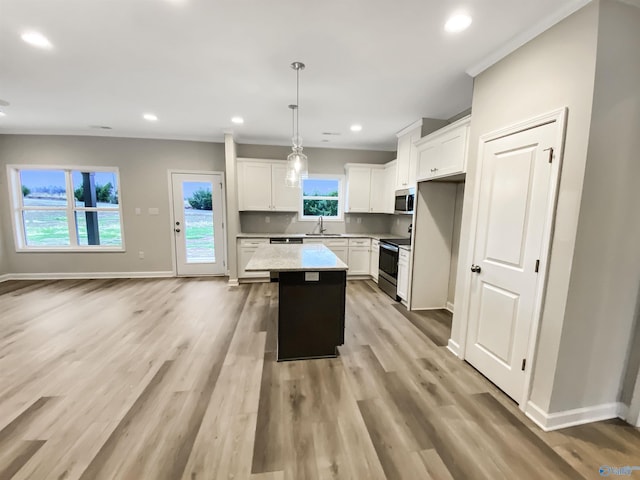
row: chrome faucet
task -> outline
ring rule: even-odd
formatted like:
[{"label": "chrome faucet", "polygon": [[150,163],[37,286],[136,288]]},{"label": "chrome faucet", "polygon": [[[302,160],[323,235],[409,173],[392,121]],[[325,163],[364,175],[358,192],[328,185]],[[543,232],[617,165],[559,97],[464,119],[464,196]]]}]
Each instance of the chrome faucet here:
[{"label": "chrome faucet", "polygon": [[319,233],[323,235],[326,230],[326,228],[324,228],[323,223],[323,216],[319,216],[319,218],[318,223],[320,228],[319,229]]}]

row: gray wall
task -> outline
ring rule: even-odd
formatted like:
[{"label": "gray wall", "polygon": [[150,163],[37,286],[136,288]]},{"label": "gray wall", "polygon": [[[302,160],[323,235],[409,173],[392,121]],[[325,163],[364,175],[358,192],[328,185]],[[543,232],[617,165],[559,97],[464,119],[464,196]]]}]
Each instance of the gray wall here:
[{"label": "gray wall", "polygon": [[[344,163],[360,163],[383,164],[393,160],[396,158],[395,152],[321,148],[305,148],[304,152],[308,157],[309,169],[309,173],[324,174],[344,174]],[[242,158],[256,158],[278,160],[285,160],[291,151],[290,147],[256,145],[237,144],[237,157]]]},{"label": "gray wall", "polygon": [[[461,241],[456,290],[456,305],[464,297],[469,278],[467,265],[471,263],[467,258],[470,238],[471,203],[475,188],[476,162],[479,140],[481,135],[565,106],[569,108],[564,158],[559,193],[555,234],[552,244],[547,293],[538,341],[538,352],[531,400],[542,409],[548,411],[554,382],[561,334],[572,264],[587,151],[594,83],[598,12],[598,2],[588,5],[545,32],[479,75],[474,82],[468,170],[466,177],[466,192],[462,218]],[[466,320],[466,312],[457,307],[454,316],[452,330],[452,340],[459,343],[463,340],[462,318]]]},{"label": "gray wall", "polygon": [[[317,221],[298,221],[298,213],[280,212],[240,212],[241,232],[246,233],[318,233]],[[345,214],[345,221],[328,221],[323,223],[327,233],[382,233],[389,232],[392,215],[378,214]]]},{"label": "gray wall", "polygon": [[457,271],[459,255],[459,246],[462,221],[462,213],[465,187],[465,183],[461,183],[457,185],[456,194],[452,238],[451,253],[450,272],[448,290],[448,296],[447,301],[451,304],[455,306],[455,295],[457,280]]},{"label": "gray wall", "polygon": [[[613,402],[617,399],[632,335],[640,289],[640,165],[640,55],[640,9],[611,0],[601,0],[600,5],[599,28],[591,126],[576,242],[550,411],[554,411]],[[637,378],[637,361],[634,372],[629,376]]]},{"label": "gray wall", "polygon": [[[169,207],[168,169],[213,171],[225,171],[223,144],[175,141],[98,137],[2,135],[0,139],[0,203],[2,226],[7,242],[8,270],[12,273],[69,273],[92,272],[159,272],[172,270],[172,260]],[[121,201],[123,206],[126,253],[16,253],[14,249],[5,166],[9,164],[26,165],[30,164],[57,165],[112,166],[120,167]],[[159,207],[160,215],[150,217],[146,211],[150,207]],[[135,216],[135,207],[141,207],[143,215]],[[138,259],[138,251],[145,251],[144,260]]]},{"label": "gray wall", "polygon": [[[9,272],[8,265],[6,249],[6,242],[4,234],[5,229],[3,224],[4,210],[0,208],[0,278],[4,275]],[[4,184],[0,184],[0,188],[5,188]]]}]

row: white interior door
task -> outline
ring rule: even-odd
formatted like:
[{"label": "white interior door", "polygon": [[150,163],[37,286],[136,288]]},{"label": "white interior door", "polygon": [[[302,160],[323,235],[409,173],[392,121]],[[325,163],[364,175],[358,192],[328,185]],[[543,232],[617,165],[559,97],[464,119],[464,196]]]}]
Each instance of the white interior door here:
[{"label": "white interior door", "polygon": [[173,231],[175,238],[175,250],[177,274],[181,276],[186,275],[206,275],[225,274],[223,219],[224,212],[222,198],[223,179],[221,174],[201,174],[171,173],[171,183],[173,203]]},{"label": "white interior door", "polygon": [[485,143],[479,173],[479,196],[474,246],[471,287],[469,301],[469,323],[465,353],[465,358],[513,399],[521,401],[525,385],[525,375],[523,361],[526,357],[539,284],[538,264],[543,250],[545,223],[548,215],[552,180],[552,165],[549,160],[557,135],[557,124],[550,123]]}]

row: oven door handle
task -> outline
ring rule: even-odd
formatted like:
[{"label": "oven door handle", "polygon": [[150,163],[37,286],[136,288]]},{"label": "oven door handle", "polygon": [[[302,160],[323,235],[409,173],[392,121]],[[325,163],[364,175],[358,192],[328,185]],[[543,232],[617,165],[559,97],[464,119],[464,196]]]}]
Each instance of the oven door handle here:
[{"label": "oven door handle", "polygon": [[399,248],[395,246],[382,243],[380,243],[379,246],[384,249],[398,253],[399,252]]}]

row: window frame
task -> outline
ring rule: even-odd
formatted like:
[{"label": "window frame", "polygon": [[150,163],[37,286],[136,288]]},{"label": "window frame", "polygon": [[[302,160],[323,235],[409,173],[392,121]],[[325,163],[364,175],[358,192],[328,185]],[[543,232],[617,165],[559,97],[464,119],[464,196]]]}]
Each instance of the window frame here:
[{"label": "window frame", "polygon": [[[62,165],[55,164],[51,165],[18,165],[7,165],[7,184],[9,192],[12,224],[16,252],[46,252],[53,253],[74,252],[90,252],[94,253],[107,252],[125,252],[125,237],[120,176],[118,167]],[[67,205],[58,207],[36,206],[24,206],[23,199],[20,172],[25,170],[37,170],[62,171],[65,176],[65,184],[67,199]],[[115,174],[118,190],[118,203],[116,208],[77,206],[75,201],[72,175],[73,171],[88,172],[107,172]],[[30,211],[41,211],[48,210],[65,212],[69,231],[69,246],[31,246],[27,244],[23,212]],[[99,245],[80,245],[76,228],[76,213],[85,211],[106,212],[118,212],[119,216],[121,242],[121,246]]]},{"label": "window frame", "polygon": [[[330,222],[339,222],[344,220],[344,193],[345,175],[321,174],[309,174],[307,179],[316,180],[338,180],[338,195],[337,199],[338,203],[338,215],[335,217],[323,217],[323,221]],[[300,199],[298,215],[298,220],[305,222],[318,222],[319,216],[304,215],[304,199],[329,200],[336,200],[336,197],[304,197],[304,191],[303,184],[300,185]],[[301,181],[304,182],[305,178]]]}]

